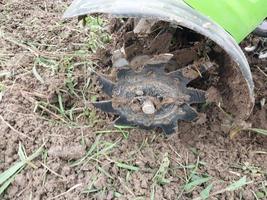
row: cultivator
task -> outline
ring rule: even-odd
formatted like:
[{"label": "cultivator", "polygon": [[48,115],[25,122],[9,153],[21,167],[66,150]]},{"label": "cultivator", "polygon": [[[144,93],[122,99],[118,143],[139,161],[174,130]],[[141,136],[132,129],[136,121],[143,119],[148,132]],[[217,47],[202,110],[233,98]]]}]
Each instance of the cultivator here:
[{"label": "cultivator", "polygon": [[189,66],[169,73],[165,73],[166,64],[161,63],[157,64],[146,64],[141,71],[137,72],[131,69],[123,69],[119,70],[117,76],[118,82],[114,83],[102,77],[99,78],[100,83],[104,92],[113,99],[109,101],[102,101],[94,103],[95,107],[99,108],[104,111],[116,114],[120,116],[115,123],[119,125],[137,125],[144,128],[152,128],[159,127],[163,129],[166,134],[174,132],[177,128],[177,120],[192,121],[196,119],[198,115],[195,110],[189,105],[197,103],[204,103],[206,99],[204,91],[190,88],[187,88],[187,84],[198,77],[204,72],[214,65],[208,62],[202,64]]},{"label": "cultivator", "polygon": [[[115,123],[119,125],[136,125],[143,128],[149,129],[158,127],[163,129],[166,134],[174,133],[177,129],[177,120],[194,121],[198,118],[197,104],[202,104],[209,100],[209,92],[203,90],[205,85],[207,90],[215,85],[211,84],[191,84],[196,80],[202,80],[204,75],[208,72],[214,70],[219,77],[215,84],[225,83],[223,87],[218,87],[216,95],[221,96],[221,100],[234,114],[236,120],[245,120],[250,114],[254,104],[253,90],[254,86],[249,66],[245,56],[237,43],[243,39],[259,25],[267,15],[267,2],[263,0],[253,2],[246,0],[238,3],[228,0],[223,0],[219,3],[212,0],[205,0],[200,3],[195,0],[168,0],[164,1],[156,0],[99,0],[95,1],[85,0],[76,0],[66,12],[64,17],[70,17],[93,13],[110,13],[117,17],[132,17],[136,19],[129,19],[124,23],[132,22],[132,28],[125,33],[124,41],[119,49],[114,52],[112,60],[116,75],[110,79],[98,74],[98,79],[103,91],[109,96],[110,100],[94,102],[94,106],[102,110],[119,116]],[[266,26],[265,22],[257,29],[256,33],[266,37]],[[219,7],[226,10],[220,12],[214,11]],[[240,10],[228,8],[235,8],[239,6]],[[193,87],[201,85],[201,89]],[[223,50],[218,49],[219,45]],[[248,21],[243,20],[252,18]]]}]

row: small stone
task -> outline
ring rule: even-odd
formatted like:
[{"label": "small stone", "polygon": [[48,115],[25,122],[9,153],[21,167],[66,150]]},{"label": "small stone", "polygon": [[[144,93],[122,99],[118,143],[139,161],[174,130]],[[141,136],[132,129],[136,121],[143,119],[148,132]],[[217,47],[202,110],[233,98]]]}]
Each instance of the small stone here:
[{"label": "small stone", "polygon": [[113,66],[115,68],[121,68],[129,65],[129,63],[126,59],[125,54],[122,52],[125,50],[120,49],[113,52],[112,60]]},{"label": "small stone", "polygon": [[135,92],[137,96],[143,96],[144,94],[145,93],[141,90],[138,90]]}]

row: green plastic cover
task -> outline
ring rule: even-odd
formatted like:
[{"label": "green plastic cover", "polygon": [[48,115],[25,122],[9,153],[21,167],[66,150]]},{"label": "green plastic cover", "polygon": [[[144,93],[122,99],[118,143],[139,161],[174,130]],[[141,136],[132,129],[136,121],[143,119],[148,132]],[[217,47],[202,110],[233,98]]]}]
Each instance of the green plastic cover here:
[{"label": "green plastic cover", "polygon": [[267,0],[185,0],[189,5],[203,14],[209,17],[214,21],[220,25],[233,36],[238,43],[240,42],[258,26],[267,16]]}]

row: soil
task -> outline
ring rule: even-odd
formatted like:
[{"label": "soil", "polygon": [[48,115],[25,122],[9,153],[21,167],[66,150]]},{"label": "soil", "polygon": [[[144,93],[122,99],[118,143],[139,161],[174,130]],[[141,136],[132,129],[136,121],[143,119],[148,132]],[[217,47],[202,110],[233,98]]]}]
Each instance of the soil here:
[{"label": "soil", "polygon": [[[104,96],[96,82],[92,70],[110,75],[112,50],[121,45],[116,39],[117,34],[114,35],[114,43],[104,50],[98,52],[101,56],[90,53],[88,46],[89,28],[81,26],[76,19],[63,21],[61,16],[71,1],[11,0],[3,0],[0,4],[0,84],[0,118],[0,172],[3,172],[19,160],[18,149],[20,143],[25,147],[27,154],[31,154],[44,144],[45,152],[33,162],[36,168],[29,165],[19,174],[0,199],[150,199],[154,194],[154,199],[195,199],[207,185],[203,184],[186,193],[183,188],[192,170],[189,166],[198,163],[197,174],[212,177],[213,188],[211,193],[217,192],[245,175],[251,183],[233,192],[224,192],[209,199],[242,199],[247,200],[256,199],[255,195],[262,191],[267,179],[267,138],[247,131],[242,132],[232,139],[229,134],[229,118],[219,107],[212,104],[197,108],[202,117],[196,122],[179,122],[179,132],[165,137],[160,130],[130,129],[122,132],[112,126],[115,117],[95,109],[90,102],[96,97],[103,98]],[[267,129],[267,106],[264,102],[267,96],[267,61],[255,59],[255,53],[247,53],[253,75],[255,86],[255,108],[246,123],[253,127]],[[171,45],[170,33],[174,30],[170,30],[159,38],[169,43],[171,48],[178,56],[185,55],[185,59],[181,66],[191,63],[197,56],[196,52],[189,57],[185,50],[177,53],[177,48],[186,44]],[[164,162],[169,161],[165,176],[168,182],[160,184],[154,177]],[[191,85],[203,89],[217,84],[217,70],[203,85],[197,81]],[[98,155],[78,166],[74,163],[90,151],[96,142],[99,142],[94,153]],[[145,54],[165,54],[167,50],[152,43]],[[250,35],[241,46],[244,48],[260,39]],[[135,47],[127,48],[127,60],[136,56]],[[126,163],[140,170],[131,170],[120,167],[117,163]],[[111,144],[116,145],[106,153],[98,154]],[[143,40],[139,42],[127,41],[129,45],[144,45]],[[75,108],[67,114],[62,114],[61,103],[66,111]],[[237,112],[243,112],[240,107],[232,106],[237,108]],[[242,86],[233,89],[242,91]],[[131,30],[131,24],[124,26]],[[124,37],[133,38],[131,34]],[[115,31],[118,27],[112,27]],[[119,34],[125,35],[123,31]],[[235,81],[229,78],[228,81]]]}]

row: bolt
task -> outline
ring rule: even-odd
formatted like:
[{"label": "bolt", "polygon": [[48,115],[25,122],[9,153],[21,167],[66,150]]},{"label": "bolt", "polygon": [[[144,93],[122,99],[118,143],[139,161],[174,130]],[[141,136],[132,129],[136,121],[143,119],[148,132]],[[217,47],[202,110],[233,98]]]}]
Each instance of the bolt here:
[{"label": "bolt", "polygon": [[155,107],[152,101],[151,100],[146,100],[143,104],[142,106],[142,110],[145,114],[150,115],[155,113],[156,111]]}]

